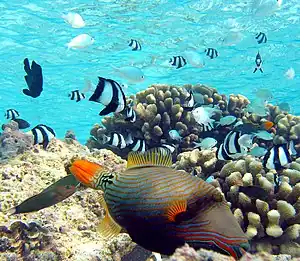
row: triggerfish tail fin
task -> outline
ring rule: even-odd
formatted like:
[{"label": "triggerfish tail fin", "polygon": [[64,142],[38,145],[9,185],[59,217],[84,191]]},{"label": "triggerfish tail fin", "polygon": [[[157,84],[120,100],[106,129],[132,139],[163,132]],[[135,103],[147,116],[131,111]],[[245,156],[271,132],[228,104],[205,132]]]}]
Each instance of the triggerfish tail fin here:
[{"label": "triggerfish tail fin", "polygon": [[108,240],[118,235],[121,231],[122,227],[120,226],[114,221],[109,212],[107,205],[103,196],[101,196],[100,199],[100,203],[103,208],[104,208],[105,212],[105,216],[103,220],[101,220],[99,224],[97,229],[100,234],[104,239]]},{"label": "triggerfish tail fin", "polygon": [[74,175],[79,182],[88,187],[94,188],[97,189],[99,184],[99,180],[105,170],[106,169],[102,166],[98,164],[85,160],[75,160],[69,168],[70,172]]},{"label": "triggerfish tail fin", "polygon": [[216,203],[215,207],[211,207],[206,210],[198,212],[197,216],[192,219],[194,226],[191,226],[190,222],[183,222],[175,228],[180,237],[184,237],[187,243],[191,246],[195,248],[203,247],[211,249],[214,248],[219,251],[232,256],[237,259],[240,258],[248,247],[248,241],[247,237],[243,231],[227,205]]},{"label": "triggerfish tail fin", "polygon": [[45,189],[40,193],[27,199],[17,206],[12,208],[6,213],[10,215],[16,214],[32,212],[37,211],[41,209],[49,207],[58,203],[69,197],[76,192],[77,189],[80,184],[73,175],[69,175],[62,178],[56,182]]},{"label": "triggerfish tail fin", "polygon": [[145,152],[131,152],[128,154],[127,169],[134,168],[150,166],[152,166],[171,167],[172,163],[172,157],[170,151],[168,151],[162,150],[158,148],[154,148]]}]

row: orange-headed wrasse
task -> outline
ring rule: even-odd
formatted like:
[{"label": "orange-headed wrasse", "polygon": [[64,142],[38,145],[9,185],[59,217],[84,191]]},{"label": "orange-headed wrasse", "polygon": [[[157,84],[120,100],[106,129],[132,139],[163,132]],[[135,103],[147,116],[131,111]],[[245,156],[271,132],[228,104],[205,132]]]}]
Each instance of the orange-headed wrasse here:
[{"label": "orange-headed wrasse", "polygon": [[130,152],[128,155],[127,170],[121,173],[110,172],[102,166],[85,160],[75,160],[69,169],[74,176],[84,185],[104,192],[101,202],[107,214],[99,226],[99,231],[106,237],[118,235],[122,228],[126,230],[134,242],[151,251],[169,255],[173,253],[175,249],[187,243],[194,248],[199,248],[203,247],[221,252],[237,258],[242,256],[249,246],[247,238],[231,211],[221,192],[205,181],[188,173],[170,168],[172,163],[170,152],[154,148],[145,152]]},{"label": "orange-headed wrasse", "polygon": [[77,189],[80,185],[80,183],[73,175],[69,175],[64,177],[48,187],[40,193],[34,196],[29,198],[20,204],[15,207],[11,208],[8,212],[10,215],[15,214],[26,213],[36,211],[56,204],[57,203],[62,201],[70,196],[75,193]]},{"label": "orange-headed wrasse", "polygon": [[23,93],[28,96],[31,96],[32,98],[36,98],[40,96],[40,95],[43,90],[43,79],[42,70],[41,66],[34,61],[32,61],[31,68],[29,62],[28,58],[24,58],[24,69],[27,75],[24,76],[26,82],[28,87],[28,89],[23,89]]}]

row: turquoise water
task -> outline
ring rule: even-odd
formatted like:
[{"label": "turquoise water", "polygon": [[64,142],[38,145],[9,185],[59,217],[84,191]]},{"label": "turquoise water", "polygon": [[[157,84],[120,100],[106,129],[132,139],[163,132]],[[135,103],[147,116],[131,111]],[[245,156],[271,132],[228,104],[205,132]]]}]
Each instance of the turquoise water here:
[{"label": "turquoise water", "polygon": [[[134,1],[81,1],[77,0],[43,1],[33,0],[29,1],[3,0],[0,4],[1,17],[0,24],[0,52],[2,63],[1,70],[0,111],[4,113],[7,108],[17,109],[23,118],[30,122],[32,127],[40,123],[50,125],[61,139],[69,128],[74,130],[79,141],[85,142],[94,123],[100,122],[99,112],[104,106],[84,100],[78,103],[69,99],[68,95],[72,90],[84,88],[84,78],[91,79],[95,84],[98,76],[126,82],[115,74],[111,65],[118,67],[133,64],[143,70],[147,78],[142,84],[130,85],[125,94],[132,94],[154,83],[182,84],[189,83],[203,83],[217,88],[219,92],[227,94],[238,93],[254,98],[253,92],[255,88],[268,88],[272,90],[274,98],[271,102],[276,104],[285,101],[290,103],[294,114],[300,114],[299,94],[300,78],[298,74],[300,70],[300,0],[283,1],[281,8],[271,13],[269,8],[258,8],[256,14],[253,9],[253,1],[225,1],[213,0],[191,1],[138,0]],[[212,47],[218,50],[220,56],[212,60],[206,59],[205,68],[194,68],[189,65],[179,70],[162,67],[161,63],[176,55],[180,55],[190,46],[202,53],[206,47]],[[42,66],[44,78],[44,90],[39,98],[34,99],[23,94],[21,89],[26,88],[24,78],[23,61],[25,57],[34,60]],[[95,43],[86,49],[78,50],[67,50],[66,44],[74,37],[86,32],[95,38]],[[70,11],[80,13],[88,25],[79,29],[74,29],[61,18],[62,14]],[[229,34],[230,30],[238,31],[242,36],[241,41],[231,46],[224,45],[220,39]],[[131,38],[140,40],[144,49],[140,52],[133,52],[126,46]],[[255,66],[254,60],[258,50],[262,56],[264,73],[252,73]],[[259,45],[255,39],[255,33],[263,32],[267,34],[268,43]],[[291,66],[296,73],[295,79],[289,80],[283,75]],[[3,115],[0,122],[6,122]],[[276,1],[269,0],[271,6]]]}]

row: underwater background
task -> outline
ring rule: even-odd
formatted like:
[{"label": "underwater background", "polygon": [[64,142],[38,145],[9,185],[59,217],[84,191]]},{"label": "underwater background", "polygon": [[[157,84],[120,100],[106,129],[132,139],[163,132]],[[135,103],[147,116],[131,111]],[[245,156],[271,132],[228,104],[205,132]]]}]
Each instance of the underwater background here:
[{"label": "underwater background", "polygon": [[[142,69],[146,77],[144,83],[130,84],[124,94],[133,94],[154,83],[181,84],[191,84],[202,83],[217,88],[219,92],[228,95],[232,93],[246,95],[249,99],[254,98],[253,90],[260,87],[271,89],[274,97],[272,103],[288,102],[296,115],[300,113],[298,99],[300,43],[299,14],[300,3],[296,0],[284,1],[279,9],[265,8],[253,9],[254,1],[221,1],[217,0],[189,1],[132,1],[28,1],[17,1],[13,0],[0,2],[1,17],[0,26],[0,54],[2,58],[0,105],[0,111],[4,113],[6,109],[13,108],[21,113],[22,118],[30,122],[32,126],[42,123],[52,127],[56,132],[58,137],[63,137],[66,130],[72,129],[76,134],[77,139],[83,143],[87,140],[91,126],[100,120],[98,112],[102,105],[85,101],[77,103],[67,97],[71,90],[84,88],[84,78],[97,81],[97,75],[117,80],[124,80],[115,74],[111,66],[120,67],[133,64]],[[203,68],[194,68],[188,65],[178,70],[163,67],[159,64],[175,55],[182,55],[191,46],[201,54],[208,46],[218,50],[219,56],[215,59],[208,59]],[[22,90],[26,85],[24,80],[23,61],[25,57],[35,61],[42,66],[44,78],[44,91],[37,100],[22,94]],[[85,32],[95,38],[95,42],[87,48],[78,50],[68,50],[65,45],[74,37]],[[62,20],[62,13],[79,12],[87,24],[82,28],[73,28]],[[263,60],[264,73],[253,74],[255,56],[259,50]],[[142,52],[132,52],[128,45],[129,39],[138,39],[142,45]],[[237,39],[228,39],[236,43],[228,46],[221,41],[232,32],[240,33]],[[258,44],[255,35],[260,32],[266,33],[269,41],[265,44]],[[289,80],[283,75],[291,66],[296,73],[294,80]],[[156,64],[152,64],[153,57],[158,58]],[[274,1],[264,1],[273,4]]]}]

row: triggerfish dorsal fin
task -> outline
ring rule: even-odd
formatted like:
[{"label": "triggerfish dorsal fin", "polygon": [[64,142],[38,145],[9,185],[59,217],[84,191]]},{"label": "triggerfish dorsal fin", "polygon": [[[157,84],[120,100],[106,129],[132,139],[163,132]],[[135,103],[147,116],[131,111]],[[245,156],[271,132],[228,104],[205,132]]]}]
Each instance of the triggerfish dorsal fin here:
[{"label": "triggerfish dorsal fin", "polygon": [[134,168],[150,166],[171,167],[172,163],[172,157],[170,151],[162,150],[158,148],[154,148],[144,152],[130,152],[128,155],[127,165],[127,169]]},{"label": "triggerfish dorsal fin", "polygon": [[75,160],[69,168],[70,172],[74,175],[77,180],[85,186],[97,189],[98,187],[99,180],[102,174],[105,169],[104,167],[96,163],[91,162],[87,160]]},{"label": "triggerfish dorsal fin", "polygon": [[185,200],[175,200],[177,201],[173,202],[167,210],[166,215],[169,221],[174,222],[176,221],[177,216],[181,214],[186,212],[187,208],[187,201]]},{"label": "triggerfish dorsal fin", "polygon": [[105,215],[104,219],[100,221],[97,228],[99,233],[100,233],[101,237],[107,240],[112,238],[118,235],[121,231],[122,227],[117,224],[113,219],[110,214],[106,203],[104,198],[103,195],[101,195],[99,200],[101,205],[104,209],[105,211]]}]

